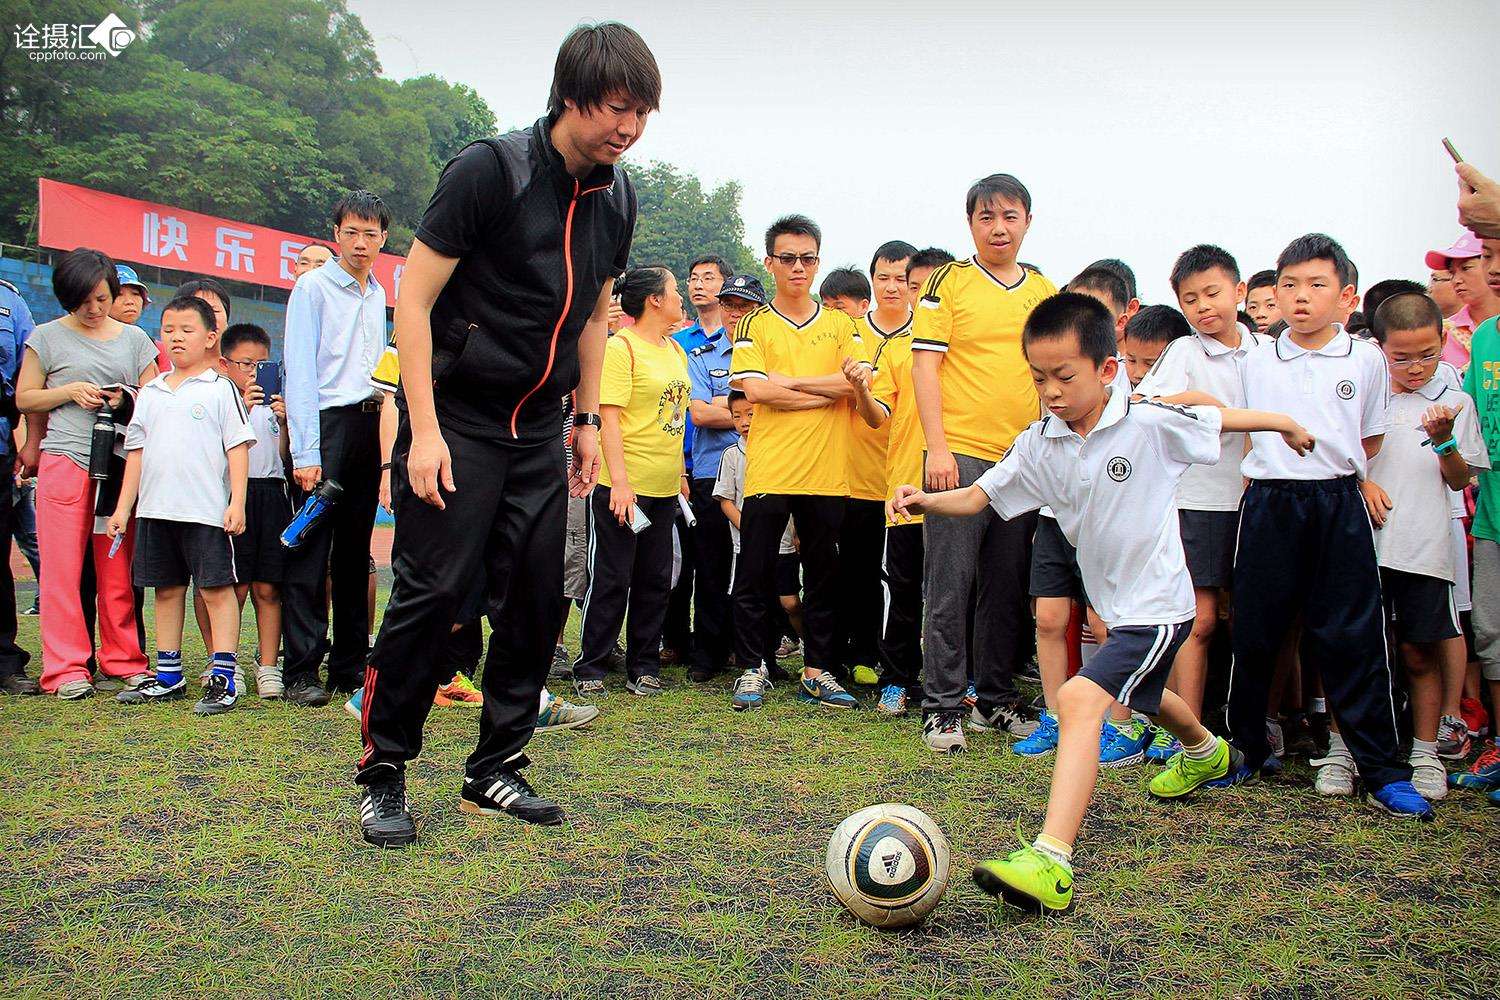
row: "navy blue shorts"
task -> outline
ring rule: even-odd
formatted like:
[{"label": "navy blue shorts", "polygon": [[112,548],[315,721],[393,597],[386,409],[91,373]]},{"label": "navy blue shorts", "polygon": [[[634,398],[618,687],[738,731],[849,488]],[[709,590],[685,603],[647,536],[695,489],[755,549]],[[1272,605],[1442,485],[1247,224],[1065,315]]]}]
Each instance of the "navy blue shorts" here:
[{"label": "navy blue shorts", "polygon": [[1122,626],[1110,629],[1106,641],[1081,669],[1080,674],[1097,684],[1123,705],[1152,717],[1159,711],[1162,695],[1177,651],[1191,633],[1193,620],[1175,624],[1148,626]]},{"label": "navy blue shorts", "polygon": [[1232,585],[1234,562],[1240,515],[1238,510],[1223,511],[1179,510],[1180,534],[1185,556],[1186,565],[1194,586],[1198,588],[1227,588]]},{"label": "navy blue shorts", "polygon": [[1453,584],[1443,579],[1382,567],[1380,571],[1383,600],[1387,616],[1399,641],[1415,643],[1434,643],[1462,635],[1461,620],[1455,604]]},{"label": "navy blue shorts", "polygon": [[1036,598],[1068,598],[1086,603],[1076,549],[1067,539],[1054,517],[1038,516],[1034,538],[1029,583],[1029,596]]}]

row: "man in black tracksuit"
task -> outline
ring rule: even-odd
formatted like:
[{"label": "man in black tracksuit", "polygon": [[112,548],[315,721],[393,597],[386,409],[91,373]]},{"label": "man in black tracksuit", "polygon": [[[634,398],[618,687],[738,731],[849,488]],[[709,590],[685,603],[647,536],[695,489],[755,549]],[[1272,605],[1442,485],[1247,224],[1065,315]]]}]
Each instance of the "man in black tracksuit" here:
[{"label": "man in black tracksuit", "polygon": [[[600,375],[613,282],[626,266],[636,214],[634,189],[614,161],[636,140],[659,101],[660,76],[650,51],[632,29],[614,23],[574,29],[559,51],[547,116],[525,129],[468,146],[447,164],[416,235],[402,280],[394,327],[402,374],[391,483],[395,521],[392,594],[365,680],[362,726],[364,748],[355,778],[364,788],[360,814],[364,838],[377,846],[403,846],[416,838],[403,783],[405,764],[420,752],[423,725],[446,668],[440,656],[456,614],[480,574],[486,581],[493,634],[482,678],[484,701],[479,742],[468,761],[459,808],[478,815],[508,814],[536,823],[561,823],[562,807],[537,795],[520,773],[564,612],[562,575],[567,494],[585,494],[597,478]],[[571,477],[559,435],[562,397],[575,390],[578,410]]]}]

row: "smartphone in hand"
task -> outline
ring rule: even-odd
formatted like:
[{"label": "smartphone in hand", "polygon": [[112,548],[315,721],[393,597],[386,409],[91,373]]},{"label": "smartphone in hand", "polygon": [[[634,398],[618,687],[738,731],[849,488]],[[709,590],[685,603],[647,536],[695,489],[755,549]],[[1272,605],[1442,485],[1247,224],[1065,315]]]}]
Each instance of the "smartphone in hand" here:
[{"label": "smartphone in hand", "polygon": [[261,387],[265,399],[268,405],[273,396],[282,394],[282,379],[281,366],[277,361],[257,361],[254,382]]}]

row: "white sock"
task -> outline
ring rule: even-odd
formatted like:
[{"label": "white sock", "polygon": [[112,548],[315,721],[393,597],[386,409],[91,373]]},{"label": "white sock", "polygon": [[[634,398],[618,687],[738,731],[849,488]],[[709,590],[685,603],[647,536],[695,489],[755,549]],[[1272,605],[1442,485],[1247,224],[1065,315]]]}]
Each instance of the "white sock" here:
[{"label": "white sock", "polygon": [[1409,759],[1412,763],[1421,760],[1438,760],[1435,741],[1423,741],[1414,739]]},{"label": "white sock", "polygon": [[1346,745],[1344,740],[1340,733],[1333,730],[1330,734],[1330,739],[1328,756],[1332,757],[1336,755],[1348,756],[1352,756]]},{"label": "white sock", "polygon": [[1326,714],[1327,710],[1326,699],[1319,697],[1310,700],[1309,711],[1314,714]]}]

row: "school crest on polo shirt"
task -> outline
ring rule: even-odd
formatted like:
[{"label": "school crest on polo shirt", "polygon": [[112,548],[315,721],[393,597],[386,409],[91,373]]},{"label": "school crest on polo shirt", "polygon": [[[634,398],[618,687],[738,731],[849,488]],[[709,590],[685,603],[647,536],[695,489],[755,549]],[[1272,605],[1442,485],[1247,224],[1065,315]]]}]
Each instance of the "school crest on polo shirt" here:
[{"label": "school crest on polo shirt", "polygon": [[1340,399],[1346,400],[1350,400],[1355,396],[1356,392],[1355,384],[1351,381],[1346,379],[1339,382],[1336,387],[1336,393]]},{"label": "school crest on polo shirt", "polygon": [[190,414],[194,420],[201,420],[205,419],[207,412],[203,404],[199,403],[194,403],[190,408]]},{"label": "school crest on polo shirt", "polygon": [[1125,482],[1131,475],[1133,470],[1130,462],[1124,456],[1115,456],[1110,459],[1106,465],[1106,473],[1114,482]]}]

